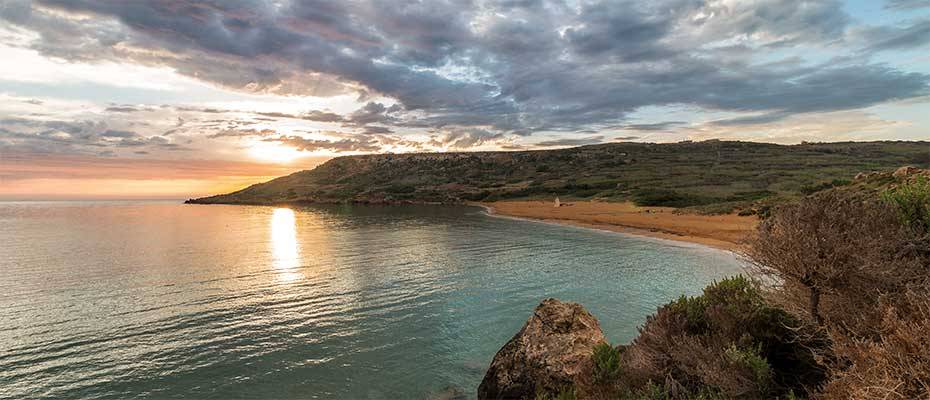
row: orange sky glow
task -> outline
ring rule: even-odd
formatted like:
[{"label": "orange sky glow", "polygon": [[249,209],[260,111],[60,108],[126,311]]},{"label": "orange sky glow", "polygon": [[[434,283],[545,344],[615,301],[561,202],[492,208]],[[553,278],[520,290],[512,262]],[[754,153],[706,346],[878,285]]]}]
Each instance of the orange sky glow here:
[{"label": "orange sky glow", "polygon": [[205,160],[165,160],[111,158],[88,156],[40,155],[9,155],[0,158],[0,200],[129,199],[182,199],[231,192],[245,187],[304,169],[311,168],[325,160],[321,158],[304,159],[292,164],[275,164],[251,162]]}]

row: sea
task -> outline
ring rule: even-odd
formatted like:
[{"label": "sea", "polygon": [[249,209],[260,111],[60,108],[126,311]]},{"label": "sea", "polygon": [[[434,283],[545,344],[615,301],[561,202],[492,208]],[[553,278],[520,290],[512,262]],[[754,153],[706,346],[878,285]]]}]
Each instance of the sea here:
[{"label": "sea", "polygon": [[696,245],[595,230],[491,216],[481,208],[460,206],[378,206],[344,205],[286,207],[182,204],[178,201],[78,201],[70,202],[0,202],[0,399],[115,399],[146,398],[243,399],[471,399],[495,353],[517,332],[541,300],[552,297],[581,304],[598,318],[607,338],[614,344],[630,342],[648,315],[661,305],[685,295],[696,295],[712,281],[744,272],[740,259],[730,253]]}]

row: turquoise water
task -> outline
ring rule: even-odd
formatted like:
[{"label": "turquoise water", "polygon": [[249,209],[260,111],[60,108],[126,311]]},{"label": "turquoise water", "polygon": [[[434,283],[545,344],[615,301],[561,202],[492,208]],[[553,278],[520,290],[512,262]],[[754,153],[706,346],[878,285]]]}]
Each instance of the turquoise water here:
[{"label": "turquoise water", "polygon": [[637,326],[659,305],[684,294],[694,294],[714,279],[740,272],[737,260],[729,254],[701,247],[584,229],[491,217],[478,208],[342,206],[295,208],[184,205],[173,203],[76,202],[72,203],[0,203],[0,398],[294,398],[423,399],[463,392],[472,398],[487,366],[497,350],[519,329],[537,303],[547,296],[579,302],[599,318],[610,341],[623,343],[635,336]]}]

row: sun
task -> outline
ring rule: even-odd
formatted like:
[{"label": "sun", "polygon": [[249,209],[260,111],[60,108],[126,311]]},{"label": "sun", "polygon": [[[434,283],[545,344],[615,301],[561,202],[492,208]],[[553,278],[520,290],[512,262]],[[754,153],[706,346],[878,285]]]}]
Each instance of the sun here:
[{"label": "sun", "polygon": [[307,153],[288,146],[270,142],[256,141],[251,144],[248,148],[248,154],[253,158],[265,161],[270,161],[283,163],[287,163],[308,155]]}]

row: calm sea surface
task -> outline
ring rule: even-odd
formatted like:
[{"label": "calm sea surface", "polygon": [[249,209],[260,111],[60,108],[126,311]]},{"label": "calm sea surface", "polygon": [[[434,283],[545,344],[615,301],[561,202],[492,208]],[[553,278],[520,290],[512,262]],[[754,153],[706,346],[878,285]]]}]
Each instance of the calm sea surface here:
[{"label": "calm sea surface", "polygon": [[642,320],[658,306],[683,294],[695,294],[710,281],[741,271],[734,256],[710,249],[589,230],[486,216],[481,209],[461,207],[384,207],[342,206],[299,208],[183,205],[165,202],[40,202],[32,203],[0,203],[0,398],[340,398],[357,399],[438,398],[462,391],[472,397],[494,353],[519,329],[537,303],[547,296],[579,302],[598,317],[612,342],[630,341]]}]

